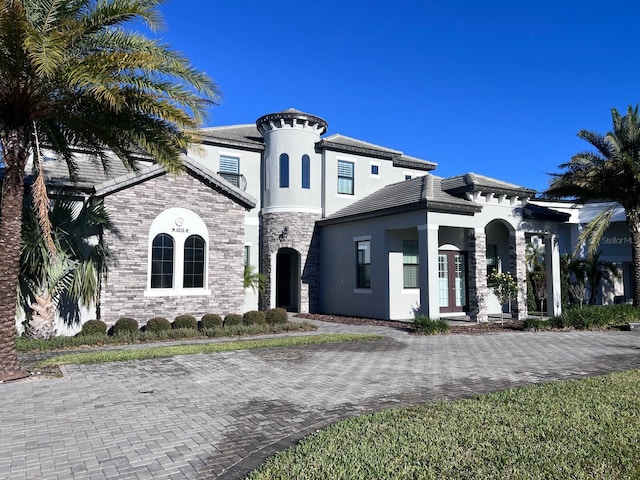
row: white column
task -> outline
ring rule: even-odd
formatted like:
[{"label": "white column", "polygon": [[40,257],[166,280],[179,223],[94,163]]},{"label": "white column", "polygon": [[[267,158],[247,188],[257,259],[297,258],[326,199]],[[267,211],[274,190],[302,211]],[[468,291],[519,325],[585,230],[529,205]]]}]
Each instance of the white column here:
[{"label": "white column", "polygon": [[419,251],[420,312],[430,318],[435,319],[440,317],[438,271],[438,250],[439,244],[438,239],[439,225],[418,225]]},{"label": "white column", "polygon": [[554,234],[544,236],[545,252],[547,288],[547,315],[551,317],[560,315],[562,311],[561,288],[560,256],[559,251],[558,236]]}]

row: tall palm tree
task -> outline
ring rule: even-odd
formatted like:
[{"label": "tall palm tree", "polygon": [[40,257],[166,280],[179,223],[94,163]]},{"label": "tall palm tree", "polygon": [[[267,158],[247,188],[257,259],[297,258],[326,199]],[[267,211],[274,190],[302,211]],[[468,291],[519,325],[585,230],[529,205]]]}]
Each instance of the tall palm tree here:
[{"label": "tall palm tree", "polygon": [[[33,154],[38,161],[38,140],[66,160],[72,177],[75,173],[73,147],[79,147],[93,155],[108,171],[110,159],[105,150],[111,151],[129,167],[135,169],[137,157],[142,151],[174,172],[180,171],[179,152],[196,139],[194,129],[201,125],[208,106],[217,100],[217,88],[207,75],[198,71],[183,57],[159,42],[138,32],[141,25],[146,25],[153,31],[161,25],[159,6],[164,0],[0,0],[0,142],[5,170],[0,213],[0,381],[25,375],[18,362],[15,347],[15,316],[20,255],[24,171],[29,156]],[[38,205],[48,205],[41,188]]]},{"label": "tall palm tree", "polygon": [[[633,305],[640,308],[640,119],[637,107],[629,105],[626,115],[622,116],[614,107],[611,111],[612,115],[613,130],[604,135],[591,131],[581,130],[577,135],[591,144],[596,150],[579,153],[573,156],[569,162],[559,166],[565,172],[553,174],[550,186],[544,193],[551,198],[573,197],[580,201],[607,200],[616,202],[624,208],[626,215],[626,220],[631,236],[634,285]],[[613,209],[607,209],[592,220],[581,236],[580,240],[589,240],[588,256],[593,256],[611,219]]]}]

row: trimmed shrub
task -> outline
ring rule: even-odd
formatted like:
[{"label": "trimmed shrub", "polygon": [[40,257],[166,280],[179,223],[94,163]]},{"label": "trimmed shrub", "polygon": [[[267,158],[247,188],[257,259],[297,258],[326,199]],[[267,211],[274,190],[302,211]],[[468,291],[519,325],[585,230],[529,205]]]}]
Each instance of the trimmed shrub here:
[{"label": "trimmed shrub", "polygon": [[282,308],[275,308],[269,309],[266,313],[266,319],[267,323],[271,325],[280,324],[284,324],[288,322],[288,315],[286,310]]},{"label": "trimmed shrub", "polygon": [[243,321],[242,316],[237,314],[230,313],[225,316],[224,321],[224,325],[225,327],[235,325],[241,325]]},{"label": "trimmed shrub", "polygon": [[138,323],[136,319],[125,317],[123,317],[118,319],[113,328],[113,335],[120,335],[130,333],[137,333],[139,328]]},{"label": "trimmed shrub", "polygon": [[200,329],[209,329],[216,328],[222,326],[223,322],[221,316],[217,314],[206,314],[201,318],[200,325]]},{"label": "trimmed shrub", "polygon": [[243,316],[243,325],[262,325],[266,324],[266,317],[264,312],[254,310],[246,312]]},{"label": "trimmed shrub", "polygon": [[532,330],[536,331],[549,329],[552,328],[551,323],[543,319],[536,317],[527,317],[523,322],[523,330]]},{"label": "trimmed shrub", "polygon": [[157,334],[163,332],[171,330],[171,323],[168,319],[161,317],[154,317],[147,322],[145,326],[145,332],[152,332]]},{"label": "trimmed shrub", "polygon": [[172,327],[174,329],[193,329],[197,330],[198,325],[198,321],[194,316],[190,315],[178,315],[174,320]]},{"label": "trimmed shrub", "polygon": [[449,328],[448,324],[445,320],[441,319],[432,320],[428,316],[424,315],[417,315],[414,320],[415,332],[428,335],[435,335],[444,333],[448,332]]},{"label": "trimmed shrub", "polygon": [[107,327],[106,323],[100,320],[94,320],[90,320],[84,323],[81,330],[81,335],[98,335],[96,334],[106,335],[107,331]]}]

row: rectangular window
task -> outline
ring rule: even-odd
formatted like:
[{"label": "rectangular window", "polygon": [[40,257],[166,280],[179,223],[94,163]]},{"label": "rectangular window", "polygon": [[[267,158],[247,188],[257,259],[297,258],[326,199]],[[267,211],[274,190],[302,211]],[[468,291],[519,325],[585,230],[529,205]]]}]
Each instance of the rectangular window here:
[{"label": "rectangular window", "polygon": [[487,275],[489,275],[493,272],[498,270],[498,262],[497,245],[493,244],[488,244],[486,250],[486,255]]},{"label": "rectangular window", "polygon": [[407,289],[410,288],[419,288],[419,279],[418,275],[419,267],[418,241],[409,240],[405,240],[402,242],[403,248],[403,288]]},{"label": "rectangular window", "polygon": [[370,247],[370,239],[365,241],[360,241],[356,242],[357,248],[357,288],[370,289],[370,266],[371,262]]},{"label": "rectangular window", "polygon": [[412,176],[407,174],[405,174],[405,181],[407,180],[411,180],[412,178]]},{"label": "rectangular window", "polygon": [[371,164],[371,175],[375,176],[379,175],[379,166],[375,164]]},{"label": "rectangular window", "polygon": [[244,263],[245,265],[249,265],[250,263],[250,246],[245,246],[244,249]]},{"label": "rectangular window", "polygon": [[279,183],[280,188],[289,188],[289,158],[288,154],[281,154],[279,158],[279,176],[280,180]]},{"label": "rectangular window", "polygon": [[302,156],[302,189],[310,189],[310,157],[306,154]]},{"label": "rectangular window", "polygon": [[226,155],[220,155],[220,166],[219,175],[224,179],[238,188],[240,184],[239,163],[239,158]]},{"label": "rectangular window", "polygon": [[341,194],[354,195],[354,164],[355,163],[341,160],[338,160],[338,193]]}]

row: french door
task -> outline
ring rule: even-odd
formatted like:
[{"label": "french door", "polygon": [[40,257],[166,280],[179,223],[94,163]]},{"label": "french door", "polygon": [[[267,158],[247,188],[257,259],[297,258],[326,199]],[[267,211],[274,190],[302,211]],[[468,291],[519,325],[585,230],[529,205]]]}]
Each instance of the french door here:
[{"label": "french door", "polygon": [[467,306],[467,276],[466,255],[464,252],[452,251],[439,251],[438,258],[439,286],[440,312],[444,313],[465,311]]}]

